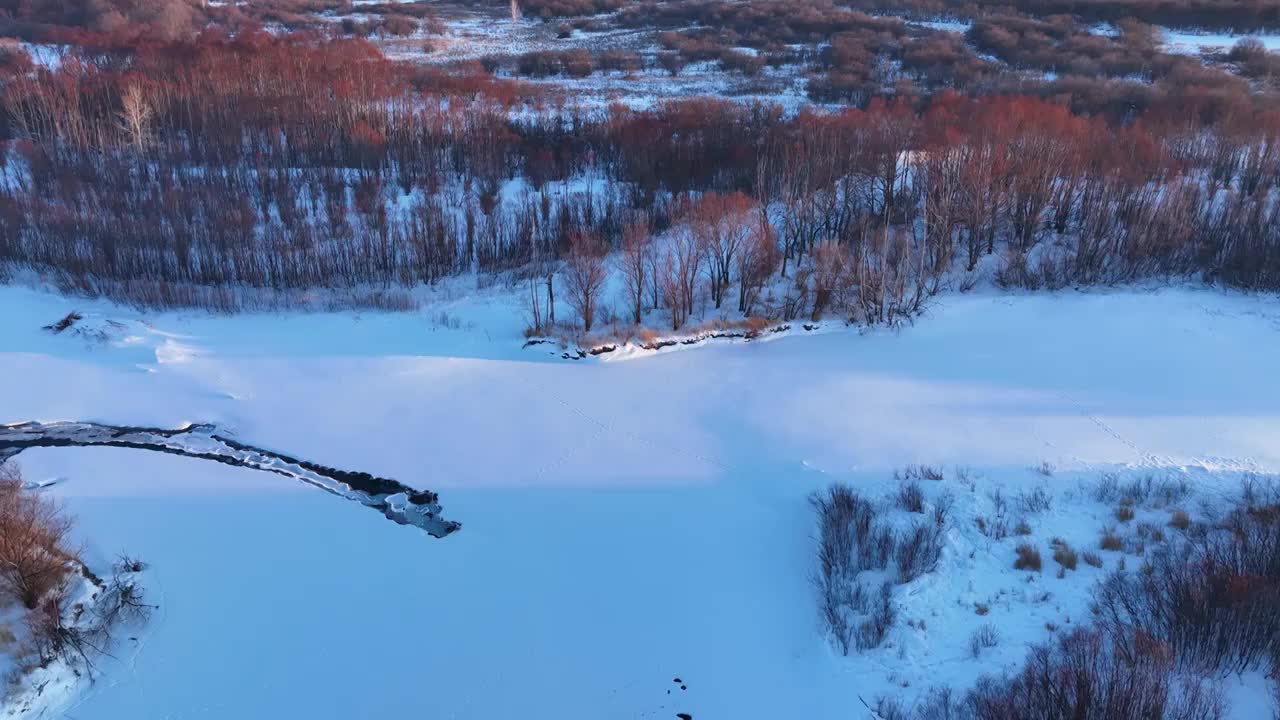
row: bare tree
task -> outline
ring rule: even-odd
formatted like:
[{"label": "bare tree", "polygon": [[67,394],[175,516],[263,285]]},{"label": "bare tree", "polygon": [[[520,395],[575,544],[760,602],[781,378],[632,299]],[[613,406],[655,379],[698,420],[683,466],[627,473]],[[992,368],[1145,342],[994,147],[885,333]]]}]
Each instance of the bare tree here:
[{"label": "bare tree", "polygon": [[659,276],[663,300],[671,313],[673,330],[679,329],[691,315],[695,300],[699,273],[704,253],[697,236],[688,226],[678,226],[670,236],[660,269]]},{"label": "bare tree", "polygon": [[754,229],[738,256],[739,298],[739,311],[745,315],[751,315],[755,305],[765,285],[778,267],[781,257],[776,238],[771,227],[766,223],[762,223]]},{"label": "bare tree", "polygon": [[812,317],[814,321],[820,319],[825,310],[832,305],[843,306],[844,297],[852,281],[851,260],[847,247],[833,243],[822,243],[815,247],[812,254],[814,295]]},{"label": "bare tree", "polygon": [[543,311],[541,296],[541,290],[539,286],[539,278],[530,277],[528,281],[529,294],[527,300],[530,324],[525,334],[538,335],[544,333],[547,328],[546,317]]},{"label": "bare tree", "polygon": [[663,260],[655,250],[651,248],[648,254],[648,264],[649,268],[648,279],[652,297],[652,302],[651,309],[656,310],[662,306],[662,300],[661,296],[662,286],[660,279],[663,267]]},{"label": "bare tree", "polygon": [[599,303],[599,299],[607,279],[601,243],[595,235],[585,232],[575,232],[569,237],[570,245],[564,266],[561,271],[568,302],[582,322],[584,331],[589,333],[594,322]]},{"label": "bare tree", "polygon": [[687,317],[687,311],[683,301],[683,292],[679,267],[675,253],[669,248],[663,254],[660,261],[656,266],[654,278],[655,285],[660,288],[662,297],[670,314],[672,331],[677,330],[684,324]]},{"label": "bare tree", "polygon": [[735,256],[757,226],[754,201],[742,193],[727,195],[709,193],[696,201],[690,211],[690,226],[706,259],[706,268],[712,300],[718,310],[721,306],[727,289],[731,282],[731,273]]},{"label": "bare tree", "polygon": [[119,113],[119,123],[128,144],[138,151],[145,149],[151,143],[152,127],[155,111],[140,85],[132,84],[126,88],[121,97],[121,109]]},{"label": "bare tree", "polygon": [[641,324],[646,290],[650,281],[652,248],[651,244],[650,229],[647,221],[641,220],[624,227],[623,234],[621,258],[621,269],[628,302],[631,307],[634,323]]}]

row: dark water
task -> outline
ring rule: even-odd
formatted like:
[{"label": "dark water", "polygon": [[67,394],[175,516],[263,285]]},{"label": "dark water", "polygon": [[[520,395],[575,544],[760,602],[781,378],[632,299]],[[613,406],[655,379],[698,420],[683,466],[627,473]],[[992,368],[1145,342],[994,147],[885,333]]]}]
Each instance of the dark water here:
[{"label": "dark water", "polygon": [[284,475],[377,510],[395,522],[420,528],[439,539],[461,528],[460,524],[440,518],[441,508],[436,493],[410,487],[398,481],[357,471],[340,470],[253,446],[228,437],[214,425],[202,424],[173,429],[105,425],[97,423],[65,422],[46,423],[26,422],[0,426],[0,462],[31,448],[84,447],[98,446],[119,447],[173,454]]}]

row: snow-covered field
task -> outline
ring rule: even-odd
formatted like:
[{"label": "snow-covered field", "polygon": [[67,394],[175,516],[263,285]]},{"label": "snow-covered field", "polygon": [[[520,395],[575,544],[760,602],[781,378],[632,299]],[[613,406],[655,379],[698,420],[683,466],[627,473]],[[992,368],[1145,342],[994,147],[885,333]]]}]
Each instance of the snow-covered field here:
[{"label": "snow-covered field", "polygon": [[[432,322],[433,307],[415,315],[153,315],[16,288],[0,288],[0,422],[73,420],[160,427],[213,422],[245,442],[332,467],[364,471],[439,493],[444,514],[463,528],[440,540],[290,479],[188,458],[117,448],[32,449],[18,456],[29,480],[46,481],[77,516],[91,565],[125,550],[151,563],[143,580],[159,608],[147,628],[103,663],[101,679],[35,703],[52,717],[109,720],[129,718],[673,718],[871,717],[861,701],[888,695],[909,699],[934,684],[962,685],[1020,662],[1028,644],[1087,619],[1088,589],[1121,555],[1056,577],[1047,544],[1054,535],[1090,551],[1116,508],[1092,496],[1101,472],[1187,484],[1191,494],[1176,501],[1193,515],[1237,492],[1243,475],[1280,472],[1280,303],[1276,298],[1181,289],[1022,296],[979,294],[948,297],[903,331],[837,332],[702,347],[616,361],[567,362],[519,345],[519,319],[503,298],[452,303],[453,323]],[[897,492],[893,471],[912,462],[938,465],[947,477],[924,483],[929,504],[950,493],[956,500],[941,562],[934,571],[894,591],[900,617],[883,648],[846,658],[832,651],[819,626],[813,588],[814,522],[806,496],[835,480],[877,499]],[[976,517],[993,520],[1004,501],[1011,523],[1026,518],[1047,557],[1041,575],[1012,570],[1014,536],[1000,540],[978,530]],[[1268,714],[1265,681],[1229,678],[1237,719]],[[87,332],[55,335],[39,329],[74,308],[84,313]],[[986,623],[996,628],[1000,642],[971,658],[968,637]],[[1152,499],[1133,522],[1167,523],[1170,506]],[[1052,500],[1046,510],[1020,503],[1039,488]]]},{"label": "snow-covered field", "polygon": [[1206,33],[1191,31],[1164,29],[1160,32],[1163,37],[1163,46],[1166,52],[1198,54],[1202,52],[1228,51],[1240,41],[1246,39],[1254,39],[1261,43],[1266,50],[1272,52],[1280,51],[1280,33],[1242,35],[1221,33]]}]

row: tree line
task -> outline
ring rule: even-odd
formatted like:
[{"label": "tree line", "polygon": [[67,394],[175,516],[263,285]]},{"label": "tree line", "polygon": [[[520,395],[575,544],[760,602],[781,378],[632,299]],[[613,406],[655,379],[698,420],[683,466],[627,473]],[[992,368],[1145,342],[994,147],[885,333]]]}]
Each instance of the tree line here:
[{"label": "tree line", "polygon": [[[208,31],[193,40],[79,48],[53,70],[12,64],[3,79],[0,260],[49,272],[71,289],[180,302],[180,287],[294,289],[410,286],[473,270],[543,274],[578,247],[583,258],[626,249],[629,238],[663,236],[663,256],[682,282],[647,292],[651,305],[669,308],[678,327],[703,294],[719,307],[731,291],[746,315],[763,273],[788,277],[792,289],[775,312],[793,317],[839,311],[876,320],[904,294],[935,292],[954,271],[972,271],[993,256],[1001,283],[1033,287],[1120,282],[1155,276],[1193,276],[1251,289],[1280,287],[1280,242],[1274,197],[1280,174],[1280,113],[1252,104],[1223,104],[1213,94],[1189,95],[1129,117],[1079,114],[1063,99],[954,93],[872,99],[865,107],[787,115],[778,107],[704,99],[662,103],[650,110],[579,110],[477,69],[442,71],[388,61],[363,40]],[[776,248],[776,268],[758,264],[765,242]],[[687,258],[666,255],[688,238]]]}]

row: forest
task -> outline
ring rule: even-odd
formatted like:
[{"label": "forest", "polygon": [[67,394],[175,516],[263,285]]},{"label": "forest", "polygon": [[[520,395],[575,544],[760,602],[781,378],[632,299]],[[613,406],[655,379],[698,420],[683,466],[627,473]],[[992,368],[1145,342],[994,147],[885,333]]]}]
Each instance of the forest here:
[{"label": "forest", "polygon": [[[1235,77],[1223,80],[1190,58],[1147,67],[1154,78],[1140,97],[1108,97],[1109,82],[1031,87],[1027,93],[948,82],[858,92],[839,105],[788,111],[774,104],[705,97],[662,101],[650,108],[572,105],[554,84],[521,82],[473,62],[447,67],[389,60],[367,38],[215,27],[178,38],[64,27],[56,32],[75,41],[56,68],[33,62],[21,46],[6,46],[2,67],[0,259],[8,273],[33,268],[69,290],[151,306],[203,306],[226,310],[315,288],[369,290],[378,303],[402,304],[388,292],[474,271],[545,283],[548,305],[563,261],[590,276],[607,255],[633,256],[634,317],[659,307],[679,329],[698,305],[737,292],[739,313],[788,319],[833,313],[868,323],[909,315],[933,292],[972,284],[983,267],[1004,287],[1047,288],[1181,277],[1245,288],[1280,288],[1280,234],[1274,190],[1280,179],[1280,104]],[[1028,66],[1077,61],[1082,78],[1100,63],[1129,72],[1143,62],[1135,25],[1122,53],[1094,56],[1073,41],[1071,22],[1025,20],[1017,34],[979,21],[968,34],[975,46]],[[866,72],[865,40],[853,29],[836,33],[815,86],[836,96],[847,75]],[[902,64],[927,76],[950,63],[947,44],[909,47]],[[550,74],[594,59],[572,55],[525,58],[531,74]],[[1057,36],[1078,55],[1045,55],[1024,38]],[[857,19],[873,37],[894,34],[900,21]],[[782,288],[767,307],[757,301],[766,285]],[[734,12],[781,11],[766,2]],[[697,53],[672,34],[675,53]],[[659,11],[641,4],[623,15]]]}]

